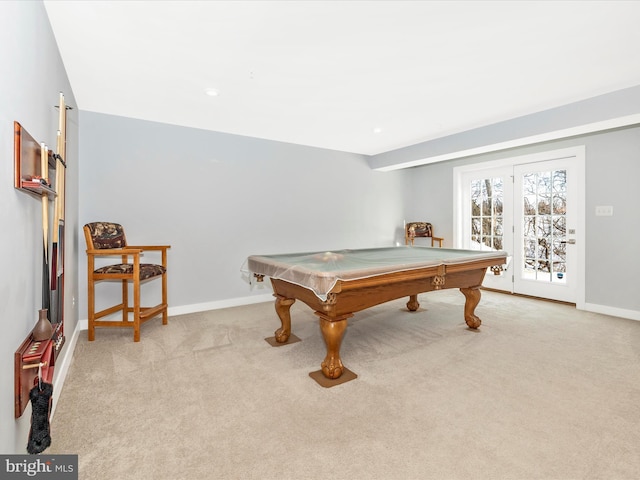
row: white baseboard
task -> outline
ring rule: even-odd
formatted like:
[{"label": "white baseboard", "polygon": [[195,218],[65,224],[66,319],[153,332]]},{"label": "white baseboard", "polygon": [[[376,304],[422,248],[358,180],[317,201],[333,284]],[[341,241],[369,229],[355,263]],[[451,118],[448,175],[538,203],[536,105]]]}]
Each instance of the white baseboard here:
[{"label": "white baseboard", "polygon": [[[56,407],[66,378],[72,361],[75,348],[79,334],[83,329],[79,321],[71,336],[65,335],[65,343],[61,351],[56,360],[53,383],[54,384],[53,399],[50,418],[53,419]],[[87,322],[85,319],[84,324],[84,330],[87,330]]]},{"label": "white baseboard", "polygon": [[[246,297],[242,297],[217,301],[170,307],[167,313],[171,316],[228,308],[246,305],[273,301],[273,294],[266,294]],[[578,308],[586,311],[640,321],[640,311],[631,310],[597,304],[587,303],[581,303]],[[88,330],[88,323],[87,319],[83,319],[78,322],[72,341],[74,346],[77,339],[77,331]]]},{"label": "white baseboard", "polygon": [[[274,301],[273,293],[246,297],[242,297],[217,301],[186,305],[174,307],[169,307],[168,312],[169,316],[173,316],[200,312],[219,309],[236,307],[240,306]],[[76,330],[88,330],[88,319],[83,319],[78,322]]]},{"label": "white baseboard", "polygon": [[584,310],[592,312],[634,320],[640,321],[640,311],[631,310],[608,306],[596,304],[588,303],[584,303]]},{"label": "white baseboard", "polygon": [[168,308],[168,312],[170,316],[186,314],[211,310],[215,310],[265,302],[274,301],[273,293],[236,298],[210,302],[172,307]]}]

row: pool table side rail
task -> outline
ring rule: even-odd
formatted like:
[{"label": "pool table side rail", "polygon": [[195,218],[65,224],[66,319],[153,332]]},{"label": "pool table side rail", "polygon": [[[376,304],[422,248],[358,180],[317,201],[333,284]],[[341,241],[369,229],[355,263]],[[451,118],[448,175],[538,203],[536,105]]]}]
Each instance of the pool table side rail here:
[{"label": "pool table side rail", "polygon": [[350,271],[330,272],[313,271],[301,266],[284,263],[269,257],[261,256],[249,256],[248,261],[248,270],[255,275],[261,275],[291,283],[310,290],[321,300],[326,300],[329,293],[336,293],[336,287],[339,281],[338,291],[342,290],[349,281],[367,279],[367,283],[371,285],[392,283],[395,277],[406,279],[417,278],[424,278],[436,275],[440,266],[444,265],[447,273],[454,273],[469,270],[470,266],[474,268],[487,268],[506,263],[507,259],[505,252],[493,252],[471,259],[452,259],[451,261],[433,260],[426,262],[395,266],[375,267]]},{"label": "pool table side rail", "polygon": [[[459,288],[472,288],[481,286],[487,268],[496,263],[489,260],[485,260],[465,265],[439,266],[428,267],[348,280],[336,280],[333,288],[324,296],[319,295],[309,288],[284,279],[270,278],[276,296],[284,298],[300,300],[317,312],[323,312],[328,319],[339,318],[396,299],[440,289]],[[435,277],[442,277],[443,283],[434,282]]]}]

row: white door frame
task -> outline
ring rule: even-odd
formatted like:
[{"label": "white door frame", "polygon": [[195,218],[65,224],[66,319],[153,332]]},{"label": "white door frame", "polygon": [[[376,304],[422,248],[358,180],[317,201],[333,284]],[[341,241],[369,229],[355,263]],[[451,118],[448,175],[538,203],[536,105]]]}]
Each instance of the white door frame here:
[{"label": "white door frame", "polygon": [[586,216],[585,200],[586,196],[585,187],[585,169],[586,149],[583,145],[574,147],[519,156],[455,167],[453,171],[453,244],[455,248],[462,248],[463,242],[462,232],[464,231],[463,204],[463,192],[465,187],[462,180],[465,173],[473,171],[480,171],[499,167],[519,165],[562,158],[575,157],[577,161],[576,175],[577,179],[577,191],[576,195],[577,205],[576,244],[577,268],[576,275],[577,279],[576,308],[585,310],[585,272],[584,268],[586,257],[586,236],[585,232]]}]

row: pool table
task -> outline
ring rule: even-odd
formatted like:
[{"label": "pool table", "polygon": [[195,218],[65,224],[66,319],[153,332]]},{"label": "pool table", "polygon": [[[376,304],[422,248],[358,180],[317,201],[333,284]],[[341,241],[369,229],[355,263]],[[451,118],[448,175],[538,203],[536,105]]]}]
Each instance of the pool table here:
[{"label": "pool table", "polygon": [[247,268],[259,282],[266,276],[270,278],[276,300],[275,308],[282,325],[275,331],[275,343],[284,344],[289,342],[291,335],[290,307],[298,299],[309,306],[319,318],[320,327],[326,346],[326,356],[321,365],[321,374],[329,380],[338,380],[346,370],[340,356],[340,347],[347,325],[347,320],[356,312],[405,296],[409,297],[407,309],[414,312],[419,308],[418,293],[450,288],[459,288],[465,297],[464,318],[470,328],[477,329],[482,321],[473,313],[480,300],[480,288],[487,268],[501,266],[507,262],[507,252],[502,252],[407,246],[397,247],[271,255],[254,255],[247,258]]}]

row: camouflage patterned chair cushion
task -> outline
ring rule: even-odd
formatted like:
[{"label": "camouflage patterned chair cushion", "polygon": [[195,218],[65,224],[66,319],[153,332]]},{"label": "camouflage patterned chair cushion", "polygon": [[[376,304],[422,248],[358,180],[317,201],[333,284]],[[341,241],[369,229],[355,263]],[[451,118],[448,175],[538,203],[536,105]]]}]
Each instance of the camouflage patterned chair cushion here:
[{"label": "camouflage patterned chair cushion", "polygon": [[127,245],[123,227],[119,224],[107,222],[95,222],[87,224],[92,238],[94,248],[99,249],[122,248]]},{"label": "camouflage patterned chair cushion", "polygon": [[412,222],[407,224],[407,231],[409,238],[414,237],[433,237],[432,230],[432,226],[430,223],[422,222]]},{"label": "camouflage patterned chair cushion", "polygon": [[[131,274],[133,271],[133,264],[116,264],[102,267],[95,270],[95,274]],[[140,280],[144,280],[156,276],[164,274],[166,270],[163,266],[154,264],[140,264]]]},{"label": "camouflage patterned chair cushion", "polygon": [[[96,249],[107,249],[122,248],[127,246],[126,238],[123,227],[119,224],[110,222],[94,222],[87,224],[95,250]],[[96,274],[129,274],[133,273],[133,264],[116,264],[102,267],[95,270]],[[164,274],[166,270],[163,266],[154,264],[140,264],[140,280],[143,280]]]},{"label": "camouflage patterned chair cushion", "polygon": [[433,247],[436,241],[441,248],[444,238],[438,237],[433,236],[433,231],[432,224],[427,222],[408,222],[405,226],[405,245],[414,245],[414,239],[418,237],[431,237],[431,246]]}]

